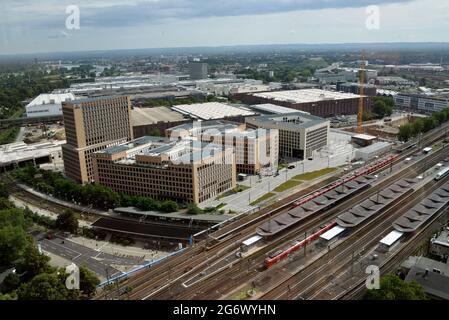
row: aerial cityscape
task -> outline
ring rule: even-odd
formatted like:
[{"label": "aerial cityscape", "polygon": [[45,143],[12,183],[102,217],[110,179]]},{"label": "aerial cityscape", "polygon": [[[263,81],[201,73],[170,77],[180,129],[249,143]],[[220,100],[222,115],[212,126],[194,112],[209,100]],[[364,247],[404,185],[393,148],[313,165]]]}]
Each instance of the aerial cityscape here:
[{"label": "aerial cityscape", "polygon": [[[0,305],[16,300],[166,300],[178,302],[169,314],[204,318],[210,315],[276,315],[276,301],[331,300],[449,300],[449,37],[449,2],[442,0],[298,1],[192,1],[163,0],[155,1],[6,1],[0,14],[0,54]],[[212,308],[190,307],[191,301],[229,301]],[[250,300],[259,302],[250,309],[243,308]]]}]

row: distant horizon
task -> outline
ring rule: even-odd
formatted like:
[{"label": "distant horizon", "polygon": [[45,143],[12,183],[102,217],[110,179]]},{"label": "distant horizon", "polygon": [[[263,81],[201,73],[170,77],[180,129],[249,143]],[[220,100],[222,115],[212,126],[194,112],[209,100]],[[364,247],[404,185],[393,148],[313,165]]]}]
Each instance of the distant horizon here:
[{"label": "distant horizon", "polygon": [[132,51],[141,52],[151,52],[154,54],[161,53],[165,51],[175,51],[180,50],[191,51],[184,54],[194,54],[193,51],[199,51],[195,54],[201,54],[200,50],[206,50],[225,51],[226,49],[265,48],[268,50],[274,47],[278,46],[282,49],[293,50],[298,50],[305,49],[309,50],[336,47],[340,50],[354,50],[358,49],[387,50],[396,49],[398,50],[443,49],[449,50],[449,41],[430,41],[426,42],[416,41],[402,41],[396,42],[393,41],[389,42],[345,42],[323,43],[277,43],[255,44],[218,45],[188,46],[158,47],[127,48],[105,49],[80,50],[74,51],[56,51],[25,53],[0,54],[0,59],[17,58],[15,59],[32,58],[46,56],[55,56],[59,55],[66,56],[71,54],[76,56],[84,54],[95,54]]},{"label": "distant horizon", "polygon": [[333,44],[386,43],[449,43],[449,1],[444,0],[240,0],[42,0],[38,2],[27,0],[3,0],[0,4],[0,55],[26,55],[121,50],[196,48],[223,48],[241,46],[248,46],[302,44],[307,46]]}]

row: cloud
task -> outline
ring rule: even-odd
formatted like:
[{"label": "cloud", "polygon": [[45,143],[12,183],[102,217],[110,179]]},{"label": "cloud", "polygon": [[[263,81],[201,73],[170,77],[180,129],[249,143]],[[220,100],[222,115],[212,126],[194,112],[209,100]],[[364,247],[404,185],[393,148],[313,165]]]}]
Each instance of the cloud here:
[{"label": "cloud", "polygon": [[11,23],[15,22],[34,26],[52,28],[58,27],[65,18],[65,6],[74,4],[79,6],[81,13],[81,22],[83,26],[103,28],[107,27],[148,25],[161,23],[168,20],[184,20],[200,18],[261,15],[294,11],[360,7],[393,3],[409,2],[412,0],[128,0],[91,0],[45,0],[39,1],[38,5],[29,0],[13,0],[10,5],[11,0],[2,0],[5,9],[3,14],[0,13],[0,18],[8,16]]}]

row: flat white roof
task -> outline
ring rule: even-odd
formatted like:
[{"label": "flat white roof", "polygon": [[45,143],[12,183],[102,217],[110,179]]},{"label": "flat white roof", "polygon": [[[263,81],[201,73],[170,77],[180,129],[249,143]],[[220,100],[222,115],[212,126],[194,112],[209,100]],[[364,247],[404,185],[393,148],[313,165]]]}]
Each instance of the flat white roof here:
[{"label": "flat white roof", "polygon": [[75,100],[76,96],[72,93],[63,93],[59,94],[41,94],[32,100],[26,107],[28,108],[34,106],[38,106],[48,104],[60,104],[65,101],[71,100]]},{"label": "flat white roof", "polygon": [[431,147],[427,147],[422,150],[428,152],[432,150],[432,148]]},{"label": "flat white roof", "polygon": [[255,113],[246,109],[236,107],[221,103],[215,102],[210,102],[208,103],[193,104],[185,105],[181,105],[173,106],[172,109],[181,113],[205,120],[216,119],[221,119],[226,117],[239,116],[246,116],[255,115]]},{"label": "flat white roof", "polygon": [[404,233],[394,230],[382,239],[381,238],[380,243],[385,245],[390,246],[396,242],[403,234]]},{"label": "flat white roof", "polygon": [[62,145],[66,143],[64,139],[63,141],[55,141],[43,142],[32,144],[26,144],[23,142],[18,142],[4,145],[0,146],[0,165],[6,165],[17,162],[48,156],[53,153],[60,152]]},{"label": "flat white roof", "polygon": [[332,239],[342,233],[342,232],[346,229],[342,227],[337,225],[324,233],[324,234],[321,235],[320,238],[325,240],[328,241]]},{"label": "flat white roof", "polygon": [[378,138],[375,136],[363,134],[356,134],[358,135],[354,135],[353,138],[361,139],[366,140],[372,140]]},{"label": "flat white roof", "polygon": [[270,99],[277,101],[284,101],[294,103],[305,103],[316,102],[326,100],[336,100],[347,99],[360,98],[361,96],[357,94],[336,92],[318,89],[302,89],[298,90],[279,91],[271,92],[256,93],[252,96]]},{"label": "flat white roof", "polygon": [[262,239],[262,237],[258,235],[252,237],[248,239],[247,239],[241,243],[245,246],[249,246],[253,244]]},{"label": "flat white roof", "polygon": [[[252,105],[251,108],[276,114],[282,114],[293,113],[297,113],[299,110],[294,109],[281,106],[273,104],[268,103],[266,104],[262,104]],[[309,113],[305,112],[303,112],[307,114]]]}]

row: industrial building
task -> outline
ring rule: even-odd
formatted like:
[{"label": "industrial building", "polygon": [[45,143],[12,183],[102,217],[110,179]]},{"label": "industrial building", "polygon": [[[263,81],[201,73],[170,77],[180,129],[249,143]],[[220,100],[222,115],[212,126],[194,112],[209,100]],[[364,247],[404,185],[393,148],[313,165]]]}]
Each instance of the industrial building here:
[{"label": "industrial building", "polygon": [[166,130],[166,135],[170,140],[175,141],[179,139],[192,138],[205,142],[210,142],[227,147],[233,147],[236,159],[236,169],[238,173],[249,174],[270,174],[277,170],[278,161],[279,139],[279,133],[277,129],[267,129],[246,130],[245,124],[233,123],[228,121],[216,120],[211,121],[200,121],[182,125]]},{"label": "industrial building", "polygon": [[80,99],[68,102],[62,104],[67,144],[62,146],[65,175],[72,180],[83,183],[94,182],[94,174],[92,160],[92,153],[133,139],[133,134],[130,121],[131,113],[131,103],[129,97],[93,98]]},{"label": "industrial building", "polygon": [[142,137],[131,142],[104,149],[93,154],[93,161],[95,181],[116,191],[131,195],[142,195],[161,200],[171,199],[186,202],[200,203],[217,196],[221,193],[236,186],[236,168],[234,151],[232,147],[224,148],[220,145],[214,145],[188,139],[173,141],[159,137]]},{"label": "industrial building", "polygon": [[305,89],[303,90],[293,90],[268,92],[249,94],[242,98],[242,101],[250,105],[257,104],[271,103],[298,110],[304,111],[316,116],[323,117],[331,117],[340,115],[357,114],[360,99],[364,99],[364,107],[366,112],[371,109],[371,97],[357,95],[350,93],[343,93],[317,89]]},{"label": "industrial building", "polygon": [[297,158],[304,159],[312,156],[314,151],[328,145],[330,122],[321,118],[301,112],[276,115],[269,115],[254,117],[249,117],[245,119],[248,127],[252,128],[279,129],[279,156],[286,158]]},{"label": "industrial building", "polygon": [[180,113],[188,116],[194,119],[208,120],[217,119],[223,119],[231,117],[242,116],[248,116],[255,115],[256,113],[245,108],[241,107],[237,107],[222,103],[214,102],[210,102],[206,103],[203,103],[173,106],[172,109]]},{"label": "industrial building", "polygon": [[62,154],[61,147],[66,141],[56,141],[42,142],[30,144],[27,144],[22,141],[4,145],[0,145],[0,167],[5,170],[14,168],[26,163],[31,163],[34,165],[52,162],[53,160],[62,159]]},{"label": "industrial building", "polygon": [[34,117],[51,116],[62,115],[62,102],[67,101],[75,100],[75,97],[73,93],[63,93],[61,94],[41,94],[35,98],[29,103],[25,106],[26,110],[27,117]]},{"label": "industrial building", "polygon": [[402,93],[398,93],[394,98],[396,108],[405,110],[409,111],[418,112],[430,113],[443,110],[449,106],[449,95],[427,95],[411,93],[412,94]]}]

